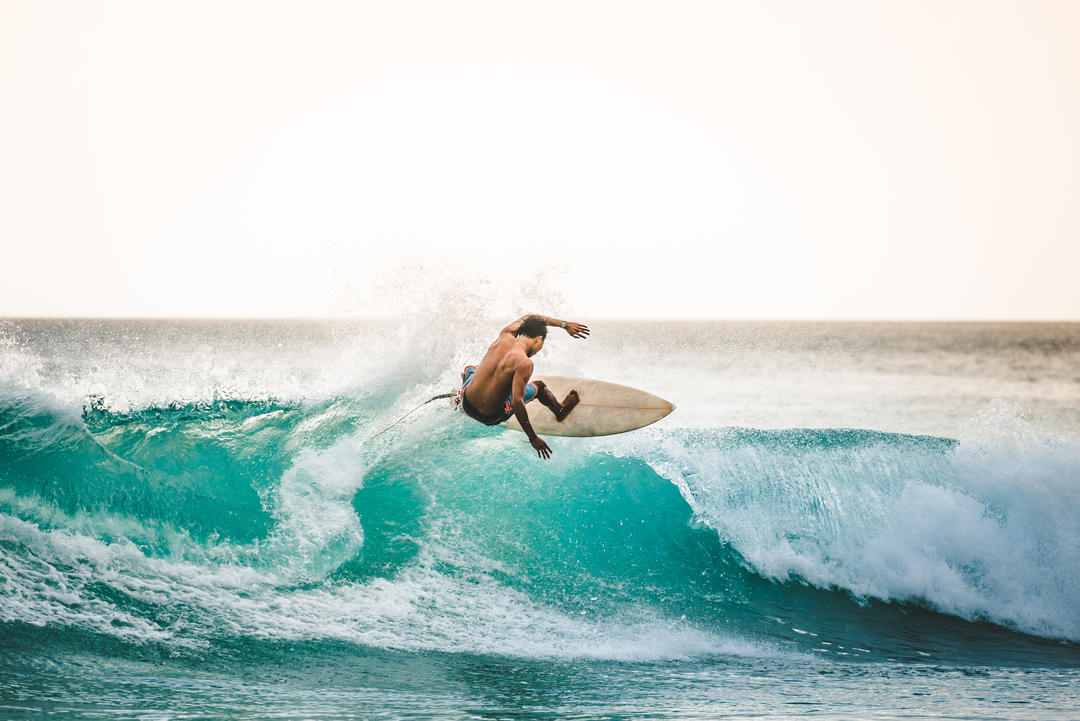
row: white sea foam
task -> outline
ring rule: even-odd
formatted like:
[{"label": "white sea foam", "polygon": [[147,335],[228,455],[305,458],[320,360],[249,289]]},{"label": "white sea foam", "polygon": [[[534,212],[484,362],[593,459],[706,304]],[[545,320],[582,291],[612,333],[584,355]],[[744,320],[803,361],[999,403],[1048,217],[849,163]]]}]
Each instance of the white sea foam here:
[{"label": "white sea foam", "polygon": [[354,442],[347,438],[328,449],[301,451],[275,488],[270,502],[276,522],[273,535],[269,542],[262,544],[259,553],[275,559],[279,565],[288,564],[290,578],[322,579],[329,572],[357,554],[363,544],[363,528],[350,502],[363,481],[362,460]]},{"label": "white sea foam", "polygon": [[[0,551],[0,564],[7,579],[0,619],[54,627],[72,627],[127,639],[199,648],[222,636],[291,640],[340,640],[383,648],[479,653],[531,657],[637,660],[684,658],[715,654],[760,656],[789,655],[775,647],[716,635],[642,609],[614,619],[577,616],[544,605],[496,581],[489,573],[492,564],[456,543],[433,543],[393,578],[376,578],[360,583],[329,583],[306,589],[282,588],[290,579],[271,571],[228,564],[207,564],[147,557],[127,541],[106,543],[58,529],[49,531],[0,513],[0,539],[33,551],[31,556]],[[126,611],[93,592],[92,584],[104,584],[128,599],[169,608],[170,623],[156,622]]]}]

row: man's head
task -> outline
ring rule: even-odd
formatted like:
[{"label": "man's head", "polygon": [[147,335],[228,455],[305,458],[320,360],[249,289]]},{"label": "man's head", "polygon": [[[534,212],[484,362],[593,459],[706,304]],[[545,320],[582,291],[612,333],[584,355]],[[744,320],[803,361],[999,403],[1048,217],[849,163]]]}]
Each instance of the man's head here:
[{"label": "man's head", "polygon": [[530,357],[536,354],[542,347],[547,334],[547,324],[543,317],[536,315],[530,315],[522,321],[516,333],[516,337],[525,341],[526,354]]}]

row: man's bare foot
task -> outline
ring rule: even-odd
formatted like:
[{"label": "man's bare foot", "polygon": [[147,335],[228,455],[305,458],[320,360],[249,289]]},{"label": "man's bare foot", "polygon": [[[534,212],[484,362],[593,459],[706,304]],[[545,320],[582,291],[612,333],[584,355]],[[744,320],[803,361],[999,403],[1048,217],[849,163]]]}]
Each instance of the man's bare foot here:
[{"label": "man's bare foot", "polygon": [[556,420],[559,422],[563,421],[580,401],[580,396],[576,390],[571,390],[561,404],[561,410],[555,413]]}]

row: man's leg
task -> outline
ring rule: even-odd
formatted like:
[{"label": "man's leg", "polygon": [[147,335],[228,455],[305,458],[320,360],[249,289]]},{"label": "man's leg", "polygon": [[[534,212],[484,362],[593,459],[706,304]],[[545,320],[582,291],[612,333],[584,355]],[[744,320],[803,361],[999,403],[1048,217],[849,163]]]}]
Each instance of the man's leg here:
[{"label": "man's leg", "polygon": [[543,381],[536,380],[531,382],[537,387],[537,399],[554,414],[556,420],[560,422],[565,419],[580,400],[579,393],[575,390],[571,390],[561,404]]}]

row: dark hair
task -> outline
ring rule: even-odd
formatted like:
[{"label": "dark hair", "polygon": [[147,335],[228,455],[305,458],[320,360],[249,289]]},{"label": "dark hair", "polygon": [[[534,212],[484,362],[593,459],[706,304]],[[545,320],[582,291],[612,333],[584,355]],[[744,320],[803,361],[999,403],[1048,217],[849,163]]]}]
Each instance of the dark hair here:
[{"label": "dark hair", "polygon": [[516,337],[523,335],[533,338],[537,337],[546,338],[547,332],[547,324],[545,319],[538,315],[530,315],[522,321],[515,335]]}]

